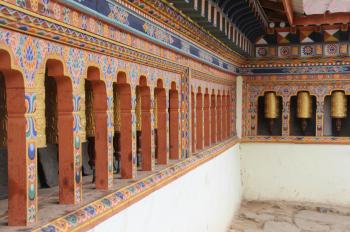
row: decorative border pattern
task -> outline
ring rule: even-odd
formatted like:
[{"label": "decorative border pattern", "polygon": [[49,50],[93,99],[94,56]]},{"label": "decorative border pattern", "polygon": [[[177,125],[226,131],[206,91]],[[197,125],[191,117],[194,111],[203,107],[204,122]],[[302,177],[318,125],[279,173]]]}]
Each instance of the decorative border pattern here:
[{"label": "decorative border pattern", "polygon": [[79,230],[91,225],[95,221],[107,216],[108,217],[113,215],[125,207],[125,204],[130,202],[139,200],[151,192],[156,190],[160,185],[164,185],[170,182],[175,178],[183,175],[198,166],[221,154],[223,152],[233,146],[237,143],[237,139],[230,139],[204,151],[192,156],[177,164],[173,165],[131,185],[123,188],[96,201],[92,202],[77,210],[61,218],[56,219],[48,224],[34,230],[37,232],[47,232]]},{"label": "decorative border pattern", "polygon": [[239,69],[239,74],[244,75],[263,75],[286,74],[300,75],[305,74],[325,74],[350,73],[350,62],[345,62],[341,63],[337,62],[332,64],[330,63],[326,63],[323,65],[313,63],[293,64],[276,64],[262,65],[262,67],[257,67],[260,65],[251,65],[254,67],[243,67]]},{"label": "decorative border pattern", "polygon": [[350,56],[350,51],[349,47],[350,43],[346,42],[334,42],[332,43],[305,44],[286,45],[282,45],[276,46],[278,45],[260,46],[260,45],[255,47],[255,55],[257,59],[272,58],[296,58],[301,57],[299,58],[310,57],[323,57],[346,56]]},{"label": "decorative border pattern", "polygon": [[306,144],[349,144],[350,142],[350,138],[348,137],[333,137],[305,136],[286,136],[288,137],[280,136],[244,136],[241,140],[242,143],[285,143]]},{"label": "decorative border pattern", "polygon": [[[112,1],[100,0],[97,8],[91,1],[79,0],[60,0],[64,5],[51,0],[38,5],[38,0],[34,3],[26,4],[26,2],[11,0],[9,1],[19,6],[58,20],[66,24],[72,25],[86,31],[101,35],[107,36],[107,38],[114,37],[116,33],[117,28],[128,31],[143,37],[156,43],[186,55],[217,68],[233,73],[237,72],[237,67],[231,64],[215,55],[200,48],[193,43],[180,37],[174,33],[168,30],[162,28],[153,22],[131,11],[117,2]],[[188,44],[183,48],[181,45]],[[74,8],[80,11],[73,10]],[[112,26],[107,26],[107,23]]]}]

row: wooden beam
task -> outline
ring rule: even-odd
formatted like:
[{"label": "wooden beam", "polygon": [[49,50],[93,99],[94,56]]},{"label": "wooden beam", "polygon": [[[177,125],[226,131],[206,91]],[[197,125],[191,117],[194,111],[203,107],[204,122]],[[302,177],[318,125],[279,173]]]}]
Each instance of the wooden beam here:
[{"label": "wooden beam", "polygon": [[291,0],[282,0],[285,11],[287,15],[288,20],[290,25],[293,26],[294,24],[294,20],[293,9]]},{"label": "wooden beam", "polygon": [[274,2],[267,0],[260,0],[260,3],[263,8],[269,9],[274,11],[283,12],[283,13],[285,12],[283,4],[280,2]]},{"label": "wooden beam", "polygon": [[281,12],[268,9],[265,9],[265,13],[267,14],[269,20],[276,22],[284,21],[288,21],[287,16],[286,17],[285,13]]},{"label": "wooden beam", "polygon": [[296,17],[294,21],[294,25],[314,25],[331,24],[335,24],[340,23],[345,24],[350,23],[350,13],[326,13],[324,14],[320,14],[304,16]]}]

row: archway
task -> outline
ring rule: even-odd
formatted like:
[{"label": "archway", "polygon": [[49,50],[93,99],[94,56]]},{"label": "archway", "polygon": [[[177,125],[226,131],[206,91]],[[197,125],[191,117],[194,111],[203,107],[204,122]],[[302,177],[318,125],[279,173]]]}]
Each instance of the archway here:
[{"label": "archway", "polygon": [[179,108],[178,103],[178,92],[176,88],[176,83],[172,81],[171,85],[171,89],[169,91],[169,137],[170,143],[169,141],[170,147],[170,159],[179,159],[179,119],[178,112]]},{"label": "archway", "polygon": [[[57,123],[57,135],[58,151],[59,193],[59,202],[62,204],[75,204],[75,187],[74,155],[73,132],[74,123],[73,114],[73,102],[72,83],[69,77],[64,76],[63,65],[59,60],[48,60],[46,64],[46,84],[50,81],[50,86],[56,94],[56,102],[49,105],[49,101],[45,101],[47,107],[53,107],[53,111],[57,109],[57,122],[51,121],[47,126],[54,127],[56,123]],[[50,155],[54,156],[56,152],[52,152]],[[53,137],[55,136],[55,132],[53,129]],[[51,119],[48,116],[47,119]]]},{"label": "archway", "polygon": [[2,73],[1,71],[0,73],[0,199],[6,199],[8,196],[8,163],[7,142],[7,114],[6,97],[6,93],[5,78]]},{"label": "archway", "polygon": [[226,139],[227,129],[227,98],[225,94],[226,93],[223,93],[222,98],[222,104],[221,102],[222,108],[221,114],[222,120],[221,120],[222,122],[222,129],[221,138],[222,140]]},{"label": "archway", "polygon": [[119,72],[117,76],[117,82],[113,86],[114,96],[116,96],[114,99],[114,111],[115,137],[117,133],[119,136],[119,142],[118,139],[113,143],[115,144],[119,144],[119,149],[114,145],[114,149],[120,150],[120,164],[121,176],[123,179],[134,178],[133,174],[134,166],[132,155],[132,116],[131,112],[132,108],[131,99],[131,86],[127,82],[127,78],[125,72]]},{"label": "archway", "polygon": [[167,164],[168,160],[167,153],[167,126],[166,99],[166,94],[165,90],[163,86],[163,82],[160,78],[157,81],[157,86],[154,90],[155,102],[154,110],[155,120],[155,146],[157,163],[160,164]]},{"label": "archway", "polygon": [[[4,134],[3,146],[6,146],[8,160],[7,161],[8,203],[8,225],[15,226],[26,225],[28,221],[27,214],[28,201],[32,201],[36,200],[35,188],[34,191],[34,195],[29,195],[28,192],[27,160],[26,135],[26,121],[25,114],[26,110],[25,101],[25,90],[23,77],[21,73],[15,70],[11,69],[11,61],[10,54],[6,51],[0,49],[0,63],[1,87],[4,91],[2,97],[2,105],[0,114],[4,116],[1,120],[2,129],[0,133]],[[35,147],[29,151],[30,160],[35,160]],[[36,176],[34,178],[36,181]]]},{"label": "archway", "polygon": [[93,154],[90,153],[91,163],[94,168],[94,177],[97,190],[98,189],[108,189],[108,178],[109,174],[108,159],[108,143],[107,138],[108,134],[107,121],[107,96],[105,83],[100,79],[100,73],[98,68],[94,67],[88,67],[87,74],[87,80],[85,80],[86,93],[89,94],[90,92],[90,106],[92,102],[92,112],[88,115],[89,119],[87,119],[87,127],[90,131],[91,137],[89,142],[95,145],[90,150]]},{"label": "archway", "polygon": [[227,98],[227,132],[226,136],[228,139],[231,135],[231,127],[232,129],[231,120],[231,106],[232,108],[231,102],[231,98],[230,93],[228,93]]},{"label": "archway", "polygon": [[203,103],[201,89],[202,88],[198,87],[198,92],[196,96],[196,135],[196,149],[199,150],[203,149]]},{"label": "archway", "polygon": [[204,146],[206,147],[210,146],[210,123],[209,119],[210,117],[209,100],[209,96],[208,89],[206,89],[204,97]]},{"label": "archway", "polygon": [[222,130],[221,131],[222,126],[221,121],[222,123],[221,111],[222,113],[221,97],[220,92],[218,92],[217,97],[216,109],[217,117],[216,116],[217,120],[217,128],[216,132],[217,138],[217,142],[220,142],[222,138],[221,134]]},{"label": "archway", "polygon": [[150,105],[151,101],[150,96],[150,89],[147,85],[147,80],[145,76],[140,76],[139,84],[136,88],[136,94],[137,102],[136,106],[137,122],[138,126],[137,127],[138,134],[137,138],[138,156],[138,162],[137,162],[143,171],[151,171],[152,169],[153,158],[151,152],[151,118]]},{"label": "archway", "polygon": [[211,110],[211,144],[215,144],[216,142],[216,126],[217,122],[216,117],[216,98],[214,90],[212,90],[211,99],[210,112]]}]

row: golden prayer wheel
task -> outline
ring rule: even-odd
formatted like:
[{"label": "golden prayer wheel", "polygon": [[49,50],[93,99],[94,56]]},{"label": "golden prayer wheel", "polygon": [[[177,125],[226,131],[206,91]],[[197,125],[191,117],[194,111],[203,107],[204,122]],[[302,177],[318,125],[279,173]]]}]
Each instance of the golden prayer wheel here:
[{"label": "golden prayer wheel", "polygon": [[268,121],[268,128],[270,135],[271,133],[272,135],[275,122],[275,118],[276,120],[279,116],[279,104],[278,99],[275,92],[266,92],[264,95],[265,102],[264,107],[264,115],[265,117]]},{"label": "golden prayer wheel", "polygon": [[270,119],[275,119],[279,117],[279,104],[278,99],[275,92],[266,92],[264,96],[265,102],[265,107],[264,112],[265,118]]},{"label": "golden prayer wheel", "polygon": [[308,119],[312,118],[312,99],[309,93],[310,92],[304,91],[300,92],[299,92],[297,96],[297,118],[304,119]]},{"label": "golden prayer wheel", "polygon": [[338,119],[346,118],[347,116],[347,98],[344,92],[342,91],[333,91],[331,97],[331,117],[334,118],[340,118]]},{"label": "golden prayer wheel", "polygon": [[338,136],[342,126],[341,118],[342,119],[343,119],[347,117],[347,98],[344,92],[342,91],[333,91],[331,97],[331,116],[334,120],[335,118],[335,129],[338,134]]}]

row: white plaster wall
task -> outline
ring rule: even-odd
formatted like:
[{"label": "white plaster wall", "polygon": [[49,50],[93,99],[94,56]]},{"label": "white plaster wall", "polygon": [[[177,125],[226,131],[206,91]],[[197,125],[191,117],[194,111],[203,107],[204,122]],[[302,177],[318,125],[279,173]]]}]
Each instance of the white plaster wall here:
[{"label": "white plaster wall", "polygon": [[272,200],[303,201],[325,203],[340,205],[350,205],[350,145],[326,145],[306,144],[254,143],[241,144],[241,158],[243,189],[243,197],[248,200]]},{"label": "white plaster wall", "polygon": [[241,187],[240,166],[239,145],[234,146],[219,156],[207,162],[148,196],[93,228],[91,232],[106,232],[110,231],[117,232],[220,232],[225,232],[240,204],[241,198]]}]

